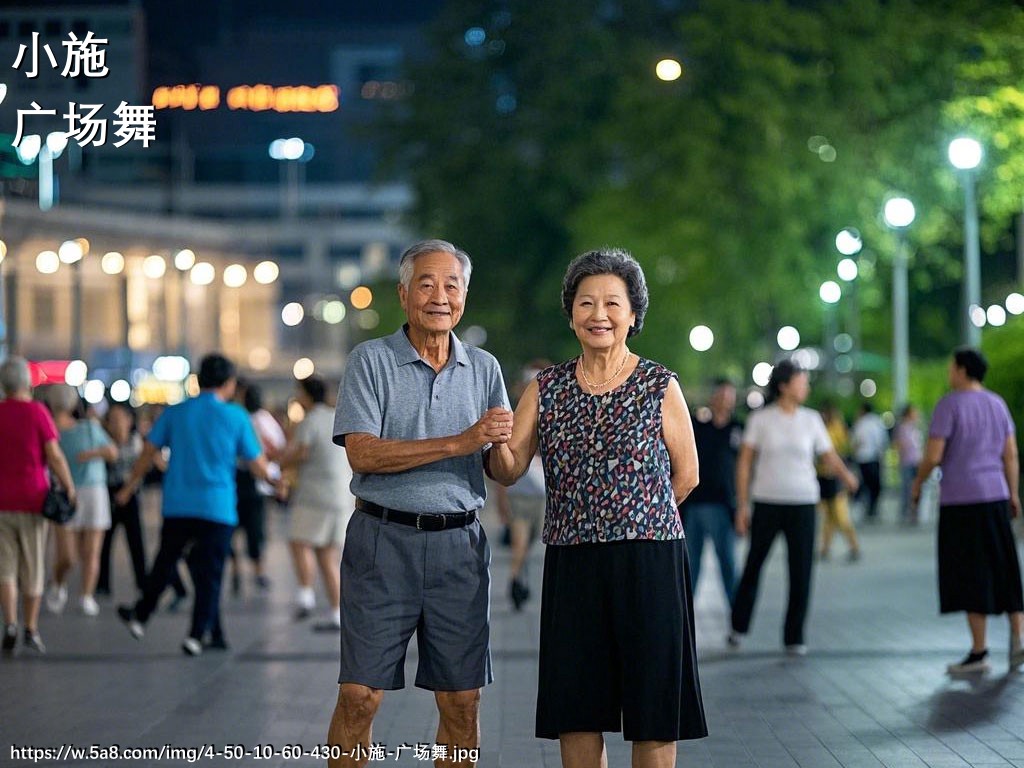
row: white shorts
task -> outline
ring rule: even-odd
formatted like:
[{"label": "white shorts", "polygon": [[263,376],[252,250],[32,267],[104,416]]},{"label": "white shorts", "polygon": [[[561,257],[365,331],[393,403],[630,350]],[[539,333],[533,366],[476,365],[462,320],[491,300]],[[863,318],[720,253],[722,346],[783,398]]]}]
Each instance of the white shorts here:
[{"label": "white shorts", "polygon": [[77,487],[77,506],[75,514],[63,527],[67,530],[108,530],[111,526],[111,514],[109,492],[104,484]]}]

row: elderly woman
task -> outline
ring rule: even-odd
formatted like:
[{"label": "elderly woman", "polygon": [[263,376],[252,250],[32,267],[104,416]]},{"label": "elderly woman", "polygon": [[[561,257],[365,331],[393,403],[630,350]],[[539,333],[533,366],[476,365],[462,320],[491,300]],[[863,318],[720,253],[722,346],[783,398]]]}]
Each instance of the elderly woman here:
[{"label": "elderly woman", "polygon": [[524,474],[539,444],[548,494],[543,539],[547,546],[543,577],[539,678],[536,732],[539,738],[559,738],[563,765],[568,768],[607,765],[602,731],[620,731],[633,745],[633,766],[675,765],[676,741],[707,736],[694,647],[691,583],[678,505],[697,484],[698,470],[691,420],[675,373],[630,351],[626,340],[641,331],[649,296],[641,267],[621,249],[586,252],[571,263],[563,280],[562,305],[582,349],[578,357],[542,371],[523,393],[516,411],[511,441],[491,447],[488,464],[493,477],[507,486]]},{"label": "elderly woman", "polygon": [[955,351],[949,369],[949,383],[953,390],[938,403],[934,411],[924,454],[911,490],[914,505],[919,499],[922,485],[937,465],[942,467],[938,537],[938,562],[940,613],[966,612],[972,643],[971,651],[960,661],[947,666],[949,674],[985,672],[988,668],[986,643],[987,615],[1008,614],[1010,629],[1009,665],[1012,670],[1024,663],[1024,649],[1021,642],[1024,625],[1024,603],[1018,555],[1010,522],[1021,510],[1018,488],[1019,466],[1014,423],[1004,400],[981,385],[989,366],[984,356],[976,349],[962,348]]},{"label": "elderly woman", "polygon": [[816,507],[820,499],[820,489],[814,464],[818,460],[853,493],[859,484],[835,450],[821,414],[803,405],[810,392],[808,374],[792,361],[785,359],[774,366],[768,385],[768,406],[750,416],[745,430],[737,465],[737,531],[742,535],[750,528],[750,544],[744,569],[737,591],[732,613],[732,630],[728,637],[729,645],[736,647],[750,626],[762,568],[779,533],[786,538],[789,581],[789,590],[783,635],[786,652],[799,657],[807,653],[804,632],[809,603],[813,561]]},{"label": "elderly woman", "polygon": [[8,357],[0,366],[0,388],[6,396],[0,403],[0,464],[0,604],[4,619],[3,652],[12,653],[17,641],[17,595],[19,582],[22,594],[22,619],[24,623],[24,646],[31,651],[45,653],[37,622],[44,585],[44,559],[46,535],[49,525],[40,513],[50,484],[45,470],[49,468],[74,502],[75,486],[59,443],[56,426],[45,406],[32,400],[30,376],[27,361],[18,357]]},{"label": "elderly woman", "polygon": [[348,524],[355,510],[355,498],[349,490],[352,474],[346,451],[333,443],[334,410],[326,404],[326,384],[322,378],[311,376],[297,382],[297,400],[306,413],[292,439],[283,450],[270,455],[284,468],[297,467],[298,484],[289,501],[290,512],[289,545],[298,582],[295,617],[300,620],[309,616],[315,608],[314,579],[314,562],[319,569],[328,601],[328,611],[322,620],[313,625],[316,631],[340,631],[340,563]]}]

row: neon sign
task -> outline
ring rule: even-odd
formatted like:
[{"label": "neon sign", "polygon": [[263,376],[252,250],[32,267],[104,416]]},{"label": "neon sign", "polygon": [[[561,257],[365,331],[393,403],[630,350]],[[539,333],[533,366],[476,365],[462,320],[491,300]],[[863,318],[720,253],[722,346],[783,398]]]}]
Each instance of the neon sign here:
[{"label": "neon sign", "polygon": [[339,88],[334,85],[304,86],[285,86],[277,87],[263,84],[235,86],[229,89],[223,99],[219,86],[197,84],[158,86],[153,92],[151,102],[156,109],[174,109],[207,111],[217,109],[225,104],[229,110],[258,111],[273,111],[281,113],[329,113],[339,110]]}]

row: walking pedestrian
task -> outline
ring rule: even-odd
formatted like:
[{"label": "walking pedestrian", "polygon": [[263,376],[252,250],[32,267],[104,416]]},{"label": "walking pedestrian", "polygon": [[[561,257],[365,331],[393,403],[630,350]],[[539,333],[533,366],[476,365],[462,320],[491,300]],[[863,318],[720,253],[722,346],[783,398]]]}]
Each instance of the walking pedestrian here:
[{"label": "walking pedestrian", "polygon": [[[848,494],[835,473],[828,463],[819,459],[817,463],[817,472],[823,523],[819,555],[821,560],[829,560],[831,544],[837,530],[843,534],[847,542],[847,560],[852,563],[860,559],[860,547],[856,532],[849,511]],[[831,403],[826,403],[820,411],[830,440],[838,456],[845,461],[849,451],[849,439],[845,420],[837,407]]]},{"label": "walking pedestrian", "polygon": [[708,408],[698,410],[693,416],[693,428],[699,462],[700,482],[686,499],[681,508],[694,595],[697,591],[705,540],[710,537],[718,561],[722,585],[727,604],[731,608],[735,593],[735,533],[734,522],[736,509],[735,476],[736,459],[742,439],[743,426],[735,416],[736,387],[730,380],[722,378],[714,382]]},{"label": "walking pedestrian", "polygon": [[584,253],[571,262],[563,280],[562,305],[582,350],[578,357],[546,369],[527,388],[517,407],[512,441],[492,447],[488,464],[495,479],[507,485],[523,474],[538,447],[543,461],[548,497],[543,538],[546,546],[543,581],[536,736],[559,740],[563,766],[595,768],[608,765],[603,732],[620,732],[632,745],[632,763],[636,768],[675,765],[677,741],[707,736],[696,661],[690,577],[679,505],[699,482],[691,419],[675,373],[632,352],[626,341],[641,331],[649,302],[645,277],[638,263],[625,250],[605,249]]},{"label": "walking pedestrian", "polygon": [[737,465],[737,530],[741,535],[750,532],[750,543],[732,614],[732,630],[728,637],[729,645],[737,647],[751,625],[762,569],[777,535],[782,532],[787,544],[789,587],[782,641],[788,654],[800,656],[806,654],[805,624],[809,606],[812,577],[816,507],[820,496],[814,462],[820,457],[852,493],[857,487],[857,481],[834,450],[820,413],[803,406],[810,392],[808,374],[791,360],[783,360],[774,366],[768,385],[768,405],[749,416]]},{"label": "walking pedestrian", "polygon": [[921,487],[936,466],[942,466],[938,536],[939,603],[941,613],[966,612],[972,647],[963,660],[947,665],[949,674],[978,673],[989,670],[987,643],[987,615],[1007,614],[1010,628],[1009,666],[1012,670],[1023,664],[1024,601],[1018,554],[1010,520],[1020,515],[1019,464],[1014,422],[1005,401],[982,385],[989,366],[982,352],[964,346],[954,351],[949,368],[949,384],[953,391],[941,399],[933,412],[926,448],[911,491],[914,504],[920,499]]},{"label": "walking pedestrian", "polygon": [[145,550],[138,492],[132,494],[125,504],[118,504],[115,498],[142,452],[143,440],[134,428],[134,415],[130,406],[123,403],[112,403],[106,417],[106,429],[117,451],[116,459],[107,466],[107,482],[111,508],[111,526],[104,534],[96,593],[108,596],[111,592],[111,556],[114,534],[119,526],[123,528],[133,570],[134,581],[137,591],[141,593],[145,582],[146,570]]},{"label": "walking pedestrian", "polygon": [[50,387],[47,396],[60,436],[61,447],[67,459],[77,491],[77,509],[73,517],[62,526],[55,526],[56,553],[51,582],[46,594],[46,608],[53,613],[62,613],[68,600],[67,578],[74,567],[80,564],[79,609],[87,616],[97,616],[101,610],[94,596],[99,575],[100,553],[105,532],[111,527],[111,510],[107,484],[106,463],[116,459],[117,451],[110,438],[95,419],[78,416],[85,413],[77,389],[63,384]]},{"label": "walking pedestrian", "polygon": [[[265,572],[263,557],[266,539],[266,499],[274,494],[273,487],[257,478],[250,469],[247,462],[241,461],[236,469],[237,507],[239,524],[237,528],[245,534],[246,553],[253,571],[252,581],[257,590],[266,592],[270,587],[270,581]],[[284,447],[286,440],[283,430],[274,417],[263,406],[262,389],[257,385],[246,380],[239,388],[236,398],[247,412],[264,454],[268,456]],[[241,573],[240,556],[236,554],[232,543],[229,553],[232,594],[237,595],[241,592]],[[280,476],[279,468],[275,462],[269,462],[268,472],[275,478]]]},{"label": "walking pedestrian", "polygon": [[[493,680],[489,641],[489,546],[477,516],[485,497],[482,450],[491,443],[507,441],[513,420],[498,363],[489,353],[461,342],[453,332],[463,314],[472,266],[467,254],[444,240],[429,240],[412,245],[400,259],[398,296],[408,322],[392,335],[357,345],[348,358],[337,404],[334,441],[346,448],[354,474],[351,488],[357,499],[341,566],[341,663],[339,693],[327,740],[349,754],[369,746],[373,721],[385,691],[403,688],[406,647],[415,632],[420,654],[415,685],[433,691],[440,716],[436,739],[451,754],[458,745],[461,759],[449,759],[448,765],[473,765],[479,752],[479,705],[482,687]],[[357,765],[355,758],[329,760],[330,766]]]},{"label": "walking pedestrian", "polygon": [[887,430],[881,417],[875,413],[871,403],[865,400],[860,407],[860,412],[852,427],[851,440],[854,460],[857,464],[861,475],[861,482],[858,496],[864,505],[864,521],[870,523],[877,522],[878,504],[882,490],[882,461],[889,442]]},{"label": "walking pedestrian", "polygon": [[183,552],[191,546],[187,561],[195,592],[190,630],[181,647],[186,656],[199,656],[203,650],[203,640],[210,634],[210,647],[227,648],[220,621],[220,597],[224,568],[232,534],[238,522],[235,477],[236,459],[246,460],[256,476],[267,480],[267,463],[245,410],[231,402],[236,386],[235,364],[220,354],[210,354],[202,359],[198,375],[200,394],[165,410],[150,430],[142,454],[115,500],[123,504],[137,491],[156,454],[166,446],[171,452],[164,481],[162,506],[163,518],[159,550],[147,579],[143,595],[132,605],[119,605],[118,614],[136,640],[144,637],[146,624],[165,588],[172,580]]},{"label": "walking pedestrian", "polygon": [[345,449],[333,443],[334,410],[326,404],[326,384],[321,377],[311,376],[297,382],[297,400],[305,414],[292,439],[282,451],[272,455],[282,469],[297,468],[296,486],[289,497],[289,546],[298,583],[295,601],[295,618],[300,621],[311,615],[315,607],[314,579],[316,566],[319,570],[328,602],[326,616],[312,627],[316,631],[340,631],[340,564],[344,549],[347,528],[354,511],[354,498],[349,488],[352,476]]},{"label": "walking pedestrian", "polygon": [[900,513],[902,522],[913,525],[918,523],[918,509],[916,504],[912,503],[912,488],[923,454],[923,439],[919,424],[919,412],[911,403],[904,407],[894,432],[892,442],[898,453],[901,484],[901,496]]},{"label": "walking pedestrian", "polygon": [[58,439],[58,431],[50,413],[42,404],[32,400],[30,371],[26,359],[10,355],[0,365],[0,391],[4,396],[0,403],[0,457],[0,609],[3,615],[4,629],[1,648],[4,654],[14,653],[18,636],[18,592],[21,596],[24,648],[35,653],[45,653],[45,646],[38,630],[38,619],[45,581],[45,542],[50,523],[40,514],[49,489],[48,468],[74,504],[76,500],[76,487]]}]

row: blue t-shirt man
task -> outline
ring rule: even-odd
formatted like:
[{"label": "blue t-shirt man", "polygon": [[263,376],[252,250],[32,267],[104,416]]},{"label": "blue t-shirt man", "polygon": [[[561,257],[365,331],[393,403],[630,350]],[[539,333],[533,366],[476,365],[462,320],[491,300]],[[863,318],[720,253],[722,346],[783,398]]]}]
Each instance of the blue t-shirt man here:
[{"label": "blue t-shirt man", "polygon": [[261,446],[244,409],[235,403],[225,402],[212,391],[204,391],[198,396],[169,408],[157,419],[146,439],[158,449],[170,447],[171,456],[163,484],[162,512],[165,518],[192,517],[233,526],[237,525],[235,470],[237,459],[252,461],[261,454]]}]

